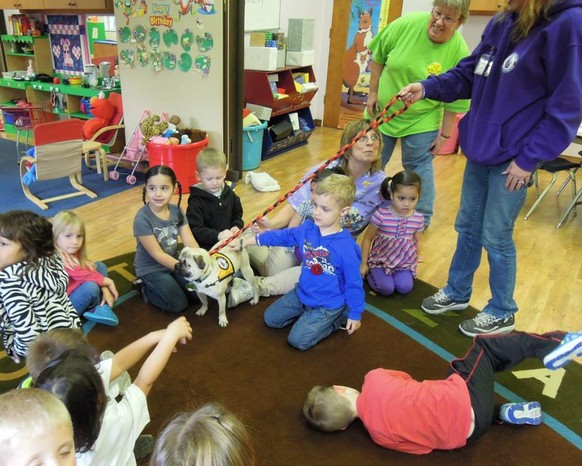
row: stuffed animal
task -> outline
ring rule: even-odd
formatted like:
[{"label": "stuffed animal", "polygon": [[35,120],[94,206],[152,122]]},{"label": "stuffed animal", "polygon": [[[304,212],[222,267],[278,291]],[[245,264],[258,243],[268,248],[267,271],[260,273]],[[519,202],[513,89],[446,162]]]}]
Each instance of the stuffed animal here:
[{"label": "stuffed animal", "polygon": [[83,134],[85,139],[88,140],[92,138],[96,132],[100,130],[100,129],[109,125],[115,113],[115,108],[108,98],[107,100],[102,92],[99,97],[96,96],[91,98],[90,103],[90,109],[94,117],[86,121],[83,126]]},{"label": "stuffed animal", "polygon": [[143,119],[140,124],[140,129],[143,135],[143,141],[148,142],[152,137],[161,135],[167,130],[168,126],[168,121],[162,121],[159,115],[153,114]]}]

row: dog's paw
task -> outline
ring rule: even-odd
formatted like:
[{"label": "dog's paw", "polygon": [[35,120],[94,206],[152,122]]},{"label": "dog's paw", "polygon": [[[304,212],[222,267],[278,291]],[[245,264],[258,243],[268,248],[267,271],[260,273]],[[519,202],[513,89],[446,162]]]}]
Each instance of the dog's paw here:
[{"label": "dog's paw", "polygon": [[224,327],[228,326],[229,323],[227,319],[225,318],[219,318],[219,326]]},{"label": "dog's paw", "polygon": [[201,317],[205,315],[207,311],[207,308],[205,307],[201,307],[196,313],[196,315]]},{"label": "dog's paw", "polygon": [[259,295],[257,294],[254,298],[250,300],[250,304],[252,305],[256,305],[259,301]]}]

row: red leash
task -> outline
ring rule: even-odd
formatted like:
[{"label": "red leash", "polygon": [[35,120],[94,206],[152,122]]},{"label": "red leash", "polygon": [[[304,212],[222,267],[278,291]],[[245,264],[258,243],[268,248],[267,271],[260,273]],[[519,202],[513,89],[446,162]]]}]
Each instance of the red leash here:
[{"label": "red leash", "polygon": [[350,142],[346,144],[333,156],[324,162],[314,171],[308,175],[292,189],[281,197],[246,225],[234,235],[225,240],[209,251],[209,255],[217,252],[241,235],[255,223],[266,216],[306,184],[314,177],[327,167],[334,161],[342,157],[348,149],[352,147],[364,136],[371,130],[389,121],[407,110],[410,104],[406,104],[400,109],[387,115],[389,109],[398,99],[395,95],[382,110],[376,116],[371,122],[369,126],[356,135]]}]

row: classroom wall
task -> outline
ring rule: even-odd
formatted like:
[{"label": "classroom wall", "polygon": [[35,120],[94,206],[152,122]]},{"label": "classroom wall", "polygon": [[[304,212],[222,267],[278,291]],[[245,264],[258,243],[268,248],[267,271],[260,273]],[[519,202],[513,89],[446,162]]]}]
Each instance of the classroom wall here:
[{"label": "classroom wall", "polygon": [[[314,71],[320,89],[312,101],[311,111],[314,119],[322,120],[324,107],[323,103],[326,90],[326,79],[328,71],[329,38],[334,0],[281,0],[280,30],[287,34],[289,18],[302,18],[315,19],[315,31],[314,44],[316,60],[314,67]],[[491,18],[490,16],[470,16],[467,22],[462,26],[461,31],[471,51],[478,44],[485,26]],[[403,0],[403,14],[415,11],[429,11],[432,7],[432,0]]]}]

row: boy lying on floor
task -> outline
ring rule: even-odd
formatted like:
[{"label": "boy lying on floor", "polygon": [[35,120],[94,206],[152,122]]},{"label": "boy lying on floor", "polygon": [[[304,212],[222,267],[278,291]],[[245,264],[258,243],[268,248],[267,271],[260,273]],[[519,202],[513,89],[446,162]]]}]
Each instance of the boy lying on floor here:
[{"label": "boy lying on floor", "polygon": [[311,425],[325,432],[344,430],[357,418],[361,420],[374,441],[383,447],[414,454],[427,454],[435,449],[448,450],[465,446],[468,440],[473,440],[485,433],[493,422],[538,425],[542,419],[540,402],[509,403],[496,407],[494,401],[495,372],[510,369],[524,359],[530,357],[541,359],[547,368],[554,370],[566,365],[573,358],[582,356],[582,333],[567,333],[556,331],[541,335],[518,332],[501,335],[478,336],[464,357],[451,362],[450,374],[446,379],[418,382],[405,372],[385,369],[374,369],[366,375],[361,391],[345,386],[316,386],[309,393],[303,408],[303,413]]}]

